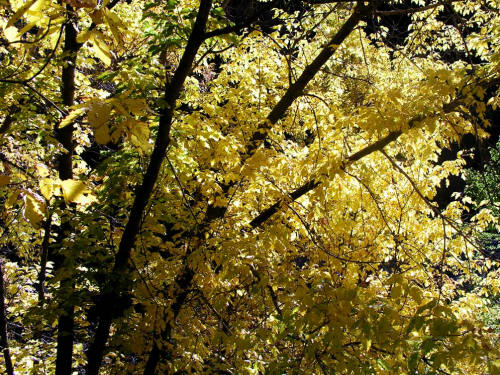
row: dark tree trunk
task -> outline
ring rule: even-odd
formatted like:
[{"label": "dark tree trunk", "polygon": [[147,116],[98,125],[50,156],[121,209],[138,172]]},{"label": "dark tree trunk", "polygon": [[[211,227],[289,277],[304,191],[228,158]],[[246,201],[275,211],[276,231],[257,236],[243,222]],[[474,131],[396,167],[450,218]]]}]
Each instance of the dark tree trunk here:
[{"label": "dark tree trunk", "polygon": [[[61,281],[60,292],[62,303],[62,311],[58,320],[57,354],[56,361],[56,375],[72,375],[72,363],[74,332],[74,302],[71,297],[74,289],[73,282],[70,277]],[[67,108],[74,104],[75,86],[75,68],[77,53],[81,46],[76,39],[78,33],[73,16],[72,8],[68,5],[67,7],[68,21],[65,27],[64,62],[62,73],[62,85],[61,92],[63,103]],[[61,180],[72,179],[73,175],[72,163],[74,147],[73,144],[73,124],[70,124],[61,129],[56,128],[56,137],[66,151],[60,154],[58,160],[58,172]],[[61,224],[59,240],[63,241],[64,233],[71,232],[71,224],[67,221]],[[58,253],[56,268],[64,267],[64,257]]]},{"label": "dark tree trunk", "polygon": [[4,357],[6,370],[6,375],[14,375],[14,371],[10,353],[8,341],[6,312],[5,301],[4,273],[3,270],[3,263],[0,259],[0,345],[2,349]]}]

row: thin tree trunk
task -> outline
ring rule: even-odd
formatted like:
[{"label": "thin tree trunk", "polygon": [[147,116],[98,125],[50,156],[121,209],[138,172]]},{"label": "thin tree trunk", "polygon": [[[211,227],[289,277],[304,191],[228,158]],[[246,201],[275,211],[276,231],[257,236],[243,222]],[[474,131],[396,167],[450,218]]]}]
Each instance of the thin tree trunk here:
[{"label": "thin tree trunk", "polygon": [[10,375],[14,375],[14,371],[9,348],[7,330],[7,321],[6,316],[5,297],[4,276],[3,267],[3,263],[0,259],[0,345],[2,349],[4,357],[6,370],[6,374]]},{"label": "thin tree trunk", "polygon": [[[72,363],[74,332],[74,303],[71,298],[74,290],[74,285],[70,276],[60,282],[60,293],[62,301],[62,311],[58,320],[57,354],[56,361],[56,375],[72,375]],[[71,7],[67,5],[68,22],[65,27],[64,62],[62,73],[62,85],[61,92],[63,103],[67,108],[74,104],[75,86],[75,69],[77,53],[81,46],[76,40],[78,32],[75,25],[76,21],[73,17]],[[61,180],[73,179],[72,161],[74,148],[73,143],[73,124],[70,124],[61,129],[56,128],[56,137],[65,149],[66,152],[60,154],[58,160],[58,172]],[[61,224],[60,233],[60,241],[63,241],[64,233],[71,232],[71,226],[68,221]],[[64,256],[58,255],[57,268],[64,267]]]},{"label": "thin tree trunk", "polygon": [[[74,334],[74,313],[75,307],[72,298],[74,290],[74,283],[71,277],[61,281],[61,296],[67,296],[62,306],[63,310],[58,321],[57,357],[56,360],[56,375],[72,375],[72,361]],[[82,46],[77,40],[78,31],[76,14],[71,6],[66,4],[67,16],[67,22],[65,27],[64,62],[62,72],[62,82],[61,93],[63,104],[68,108],[74,104],[75,88],[75,75],[77,54]],[[60,154],[58,160],[58,172],[60,180],[73,179],[73,170],[72,166],[74,149],[73,140],[73,135],[74,127],[72,122],[63,128],[56,126],[55,131],[57,139],[67,151]],[[61,235],[65,232],[71,232],[71,224],[67,223],[63,223],[60,229]],[[113,8],[120,0],[113,0],[105,6],[109,10]],[[60,265],[64,264],[64,258],[60,257]],[[90,29],[94,28],[96,24],[92,23]]]}]

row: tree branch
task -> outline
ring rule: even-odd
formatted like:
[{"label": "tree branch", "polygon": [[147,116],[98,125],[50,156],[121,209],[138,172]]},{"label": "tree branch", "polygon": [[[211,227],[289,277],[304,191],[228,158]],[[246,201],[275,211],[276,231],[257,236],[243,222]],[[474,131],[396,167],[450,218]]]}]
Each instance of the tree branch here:
[{"label": "tree branch", "polygon": [[296,82],[292,84],[274,107],[267,117],[267,121],[259,126],[257,131],[253,133],[247,146],[245,160],[252,156],[255,151],[263,142],[272,126],[283,117],[290,106],[299,96],[303,95],[303,91],[307,85],[315,76],[325,63],[332,57],[339,47],[354,29],[364,16],[368,15],[372,10],[372,6],[366,6],[359,2],[353,13],[317,56],[304,70]]},{"label": "tree branch", "polygon": [[[253,229],[259,227],[278,211],[279,211],[282,206],[285,199],[290,199],[293,201],[301,197],[321,184],[321,182],[313,178],[289,194],[287,198],[280,199],[274,204],[257,215],[248,225]],[[402,131],[393,131],[379,140],[355,153],[350,156],[341,164],[340,169],[344,170],[351,164],[376,151],[382,150],[383,148],[397,139],[402,135]],[[446,113],[451,112],[462,104],[461,98],[456,100],[443,106],[443,111]],[[424,120],[427,116],[419,115],[409,121],[409,128],[413,128],[420,122]]]}]

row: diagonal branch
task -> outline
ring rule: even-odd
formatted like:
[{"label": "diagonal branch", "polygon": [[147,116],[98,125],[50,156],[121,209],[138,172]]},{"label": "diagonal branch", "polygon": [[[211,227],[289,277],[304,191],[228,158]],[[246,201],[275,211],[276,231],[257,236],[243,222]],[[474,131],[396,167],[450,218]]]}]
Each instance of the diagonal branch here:
[{"label": "diagonal branch", "polygon": [[246,160],[254,154],[256,150],[263,142],[272,126],[280,120],[295,100],[302,95],[304,90],[307,85],[316,75],[327,61],[332,57],[339,47],[350,34],[362,19],[372,11],[372,6],[366,6],[359,2],[353,13],[316,57],[304,70],[298,79],[292,84],[274,107],[267,117],[266,122],[261,124],[258,128],[252,135],[246,149],[244,160]]},{"label": "diagonal branch", "polygon": [[[335,53],[339,47],[350,34],[362,19],[373,10],[373,5],[364,6],[361,2],[356,7],[353,13],[335,34],[331,38],[326,45],[316,57],[304,70],[295,83],[291,84],[285,93],[267,116],[265,123],[260,124],[258,128],[251,136],[246,148],[245,152],[242,156],[242,165],[250,158],[251,158],[263,142],[272,126],[280,120],[295,100],[304,94],[304,89],[322,68],[326,63]],[[226,211],[227,207],[219,208],[208,207],[205,220],[209,222],[223,217]],[[299,189],[296,194],[301,194],[302,189],[310,190],[317,186],[317,182],[312,181]],[[225,187],[227,192],[235,183],[234,181]],[[279,204],[272,208],[275,212],[278,208]]]},{"label": "diagonal branch", "polygon": [[[322,183],[316,179],[312,179],[301,186],[289,194],[287,198],[280,199],[274,204],[257,215],[248,225],[253,229],[258,228],[272,216],[280,210],[285,200],[296,200],[319,186]],[[393,131],[379,140],[355,153],[350,156],[341,164],[340,169],[344,170],[351,164],[374,152],[382,150],[386,146],[399,138],[404,133],[401,131]],[[457,98],[457,100],[444,105],[443,108],[443,112],[448,113],[453,111],[462,104],[461,98]],[[428,116],[419,115],[409,121],[409,129],[416,127],[418,123],[424,120]]]}]

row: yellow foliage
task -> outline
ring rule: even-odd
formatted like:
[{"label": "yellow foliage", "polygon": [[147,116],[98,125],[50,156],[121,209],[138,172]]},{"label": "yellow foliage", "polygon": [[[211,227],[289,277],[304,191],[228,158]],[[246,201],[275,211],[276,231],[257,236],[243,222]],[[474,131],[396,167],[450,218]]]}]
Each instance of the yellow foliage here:
[{"label": "yellow foliage", "polygon": [[[75,351],[68,371],[87,365],[96,335],[106,342],[101,374],[141,373],[158,351],[156,373],[284,373],[395,374],[437,373],[498,374],[498,335],[482,321],[488,296],[500,290],[497,262],[486,258],[473,235],[496,224],[495,213],[483,208],[470,219],[471,198],[459,197],[443,208],[433,200],[442,182],[464,172],[466,157],[441,163],[440,151],[469,132],[485,138],[489,107],[499,104],[494,93],[500,78],[500,21],[497,3],[469,0],[438,3],[415,1],[408,10],[405,4],[302,2],[176,0],[159,2],[13,0],[0,17],[5,42],[0,47],[0,111],[2,148],[0,238],[1,255],[16,258],[7,273],[10,282],[6,294],[8,320],[22,327],[23,338],[8,334],[16,372],[54,373],[59,326],[73,313]],[[393,16],[404,18],[407,39],[394,46],[395,31],[382,26]],[[274,8],[241,29],[235,2],[247,7],[241,20],[260,7]],[[205,27],[192,33],[205,4],[210,4]],[[261,20],[269,15],[277,18],[275,27]],[[452,28],[444,19],[460,23]]]}]

